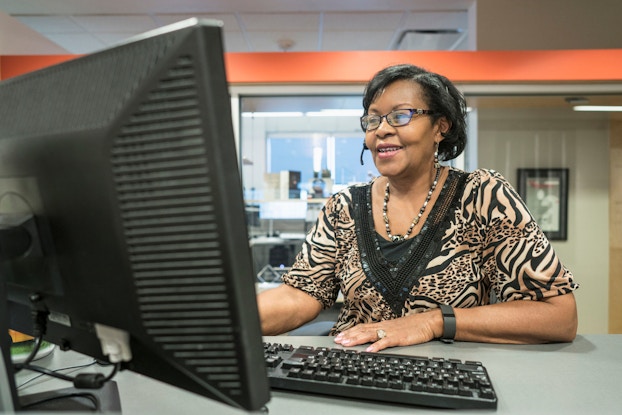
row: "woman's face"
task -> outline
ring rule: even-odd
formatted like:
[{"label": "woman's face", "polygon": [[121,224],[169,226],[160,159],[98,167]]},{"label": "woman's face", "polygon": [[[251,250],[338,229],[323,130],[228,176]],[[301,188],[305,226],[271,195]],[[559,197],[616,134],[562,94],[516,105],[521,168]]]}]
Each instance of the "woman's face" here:
[{"label": "woman's face", "polygon": [[[443,117],[433,124],[429,115],[419,115],[415,114],[407,125],[394,127],[384,119],[376,130],[366,132],[365,143],[371,152],[373,160],[380,174],[389,177],[400,178],[415,177],[420,174],[428,173],[433,167],[434,160],[435,142],[440,142],[443,138],[440,133],[447,130],[447,122]],[[406,80],[399,80],[386,87],[370,105],[368,113],[382,116],[399,109],[429,109],[423,98],[421,86],[415,82]]]}]

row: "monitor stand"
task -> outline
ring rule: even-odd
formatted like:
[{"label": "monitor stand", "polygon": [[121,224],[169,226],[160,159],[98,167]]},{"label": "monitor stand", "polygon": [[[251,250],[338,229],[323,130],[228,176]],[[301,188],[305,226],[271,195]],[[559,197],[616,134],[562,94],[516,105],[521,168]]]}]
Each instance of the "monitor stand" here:
[{"label": "monitor stand", "polygon": [[122,413],[121,408],[120,399],[116,382],[112,381],[108,381],[99,389],[77,389],[72,387],[61,389],[24,395],[19,397],[20,408],[17,412],[24,411],[39,411],[43,412],[52,411],[73,412],[77,411],[82,412]]}]

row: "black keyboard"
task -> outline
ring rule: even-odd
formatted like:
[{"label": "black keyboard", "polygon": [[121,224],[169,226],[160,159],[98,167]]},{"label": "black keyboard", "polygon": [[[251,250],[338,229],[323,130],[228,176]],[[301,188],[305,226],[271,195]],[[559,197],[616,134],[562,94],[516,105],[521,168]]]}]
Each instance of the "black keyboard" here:
[{"label": "black keyboard", "polygon": [[264,347],[265,359],[271,388],[358,399],[443,408],[465,409],[470,408],[485,409],[497,409],[497,398],[486,369],[480,362],[380,353],[371,353],[348,349],[300,346],[296,347],[285,344],[265,342]]}]

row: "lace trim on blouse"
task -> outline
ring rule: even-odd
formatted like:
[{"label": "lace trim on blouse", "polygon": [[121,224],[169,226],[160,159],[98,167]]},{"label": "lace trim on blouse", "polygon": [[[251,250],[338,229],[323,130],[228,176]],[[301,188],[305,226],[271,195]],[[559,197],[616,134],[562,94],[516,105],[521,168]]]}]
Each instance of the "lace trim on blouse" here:
[{"label": "lace trim on blouse", "polygon": [[407,298],[420,277],[424,275],[428,262],[440,253],[442,237],[451,224],[451,217],[459,206],[468,174],[450,169],[449,175],[442,188],[439,196],[419,233],[401,244],[408,244],[405,254],[396,261],[390,261],[383,252],[380,236],[375,232],[371,204],[371,185],[352,188],[352,195],[354,220],[359,248],[362,268],[367,278],[383,297],[396,315],[401,316],[406,312],[404,306]]}]

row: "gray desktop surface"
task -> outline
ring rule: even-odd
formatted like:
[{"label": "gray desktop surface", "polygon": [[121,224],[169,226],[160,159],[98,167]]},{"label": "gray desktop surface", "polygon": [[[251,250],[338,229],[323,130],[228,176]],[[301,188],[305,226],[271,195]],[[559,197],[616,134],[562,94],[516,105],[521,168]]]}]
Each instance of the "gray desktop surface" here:
[{"label": "gray desktop surface", "polygon": [[[498,397],[498,409],[481,411],[474,410],[458,411],[473,414],[587,414],[622,414],[622,335],[581,335],[572,343],[537,345],[499,345],[458,342],[451,344],[436,342],[421,345],[389,349],[385,352],[480,361],[487,367]],[[217,414],[230,415],[247,413],[128,371],[122,371],[115,378],[120,392],[123,414],[136,414]],[[401,406],[389,404],[274,391],[267,406],[268,414],[277,415],[337,414],[344,415],[413,414],[430,414],[448,411],[431,408]],[[52,369],[87,363],[93,359],[74,353],[57,351],[37,363]],[[330,337],[301,337],[281,336],[263,338],[267,342],[288,343],[294,345],[335,346]],[[42,377],[22,388],[23,393],[32,393],[47,389],[69,386],[61,382]],[[28,372],[19,372],[16,383],[21,384],[36,375]]]}]

